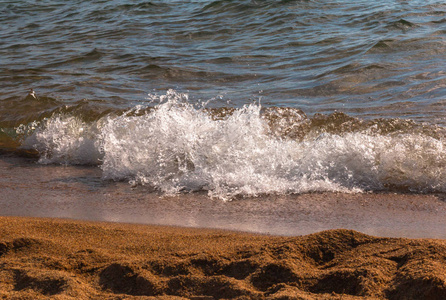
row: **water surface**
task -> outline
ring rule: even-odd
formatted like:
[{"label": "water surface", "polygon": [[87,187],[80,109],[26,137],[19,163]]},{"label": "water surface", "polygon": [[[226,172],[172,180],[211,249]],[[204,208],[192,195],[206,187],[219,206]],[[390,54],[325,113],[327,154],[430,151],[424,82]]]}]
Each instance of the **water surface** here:
[{"label": "water surface", "polygon": [[0,148],[3,153],[34,157],[41,164],[92,166],[98,169],[102,181],[128,182],[132,186],[144,186],[151,191],[166,194],[203,192],[218,199],[325,192],[361,193],[366,192],[442,193],[446,191],[445,122],[445,70],[446,4],[442,1],[320,1],[316,0],[282,1],[67,1],[48,0],[44,1],[1,1],[0,9]]}]

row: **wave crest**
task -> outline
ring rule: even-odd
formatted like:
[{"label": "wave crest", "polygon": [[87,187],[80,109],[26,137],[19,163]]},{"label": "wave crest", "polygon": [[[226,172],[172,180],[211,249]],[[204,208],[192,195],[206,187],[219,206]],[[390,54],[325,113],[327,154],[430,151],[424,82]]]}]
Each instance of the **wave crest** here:
[{"label": "wave crest", "polygon": [[108,115],[89,123],[74,116],[56,115],[46,120],[24,140],[22,147],[36,149],[41,154],[40,163],[87,164],[99,164],[103,172],[103,179],[126,180],[133,184],[143,184],[168,194],[205,190],[212,196],[228,199],[239,196],[253,196],[261,194],[281,194],[326,191],[356,192],[386,190],[403,190],[421,192],[446,191],[446,158],[444,152],[445,144],[441,134],[434,130],[428,135],[426,127],[408,121],[387,120],[365,122],[339,113],[327,117],[315,116],[309,120],[302,111],[274,108],[264,109],[259,105],[254,104],[223,112],[197,108],[187,103],[187,95],[170,92],[160,98],[161,103],[152,109],[137,107],[119,116]]}]

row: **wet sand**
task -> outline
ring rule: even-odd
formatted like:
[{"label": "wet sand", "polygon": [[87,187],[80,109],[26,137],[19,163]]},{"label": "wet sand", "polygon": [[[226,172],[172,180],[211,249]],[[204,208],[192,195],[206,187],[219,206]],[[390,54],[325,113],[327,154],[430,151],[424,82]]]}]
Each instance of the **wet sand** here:
[{"label": "wet sand", "polygon": [[283,237],[215,230],[129,224],[9,217],[0,217],[0,297],[11,299],[251,299],[446,299],[446,244],[444,240],[385,238],[374,237],[348,230],[333,230],[300,237]]},{"label": "wet sand", "polygon": [[101,170],[97,167],[46,165],[39,165],[33,160],[4,155],[0,159],[0,215],[7,216],[48,217],[96,221],[102,221],[204,228],[214,228],[267,234],[292,236],[309,234],[330,229],[350,229],[377,236],[417,238],[437,238],[446,239],[446,202],[443,195],[427,195],[383,193],[358,194],[322,193],[237,199],[227,202],[197,193],[168,197],[160,195],[143,187],[132,188],[127,182],[110,182],[101,180]]}]

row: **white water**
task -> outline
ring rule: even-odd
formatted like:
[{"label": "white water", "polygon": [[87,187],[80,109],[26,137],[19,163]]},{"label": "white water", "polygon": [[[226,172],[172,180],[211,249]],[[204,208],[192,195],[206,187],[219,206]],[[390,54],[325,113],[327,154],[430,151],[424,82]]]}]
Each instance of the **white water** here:
[{"label": "white water", "polygon": [[133,184],[144,184],[168,194],[186,191],[206,190],[212,196],[229,199],[235,196],[253,196],[261,194],[281,194],[326,191],[356,192],[394,188],[403,188],[418,192],[431,191],[446,191],[446,158],[444,152],[444,141],[420,134],[408,134],[376,135],[365,132],[353,132],[340,135],[326,134],[300,141],[281,138],[273,134],[261,114],[259,105],[249,105],[220,120],[215,120],[204,110],[195,108],[180,99],[186,96],[170,91],[152,111],[141,115],[137,113],[138,109],[118,117],[106,117],[93,124],[87,124],[72,116],[55,116],[47,120],[24,141],[23,147],[37,149],[41,154],[40,163],[83,164],[99,164],[105,179],[126,180]]}]

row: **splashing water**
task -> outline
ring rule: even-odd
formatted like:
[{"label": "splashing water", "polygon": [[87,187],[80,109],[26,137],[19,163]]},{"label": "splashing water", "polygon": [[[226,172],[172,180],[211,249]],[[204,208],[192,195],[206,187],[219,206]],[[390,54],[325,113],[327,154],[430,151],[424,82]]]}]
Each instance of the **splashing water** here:
[{"label": "splashing water", "polygon": [[[374,134],[367,130],[335,133],[310,134],[301,139],[288,138],[276,133],[283,131],[276,123],[274,128],[269,125],[260,105],[248,105],[222,117],[217,118],[203,108],[196,108],[187,102],[187,95],[170,92],[160,98],[160,103],[151,110],[139,106],[119,116],[108,115],[94,122],[88,123],[70,115],[56,115],[44,121],[23,143],[22,147],[36,149],[41,154],[40,163],[85,164],[99,164],[105,179],[126,180],[133,184],[143,184],[168,194],[206,190],[211,196],[229,199],[238,196],[254,196],[262,194],[282,194],[324,191],[356,192],[392,189],[401,189],[419,192],[446,191],[446,160],[443,139],[416,132],[395,132],[387,134]],[[308,119],[298,117],[293,126],[306,123]]]},{"label": "splashing water", "polygon": [[[30,136],[26,138],[22,146],[24,148],[33,148],[38,151],[41,155],[39,162],[46,164],[50,163],[69,164],[97,164],[101,156],[98,137],[98,131],[97,124],[88,124],[73,116],[63,115],[56,115],[51,118],[44,120],[42,125],[35,130]],[[34,122],[32,127],[37,126]],[[26,132],[27,130],[20,129]]]}]

